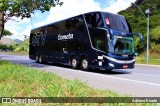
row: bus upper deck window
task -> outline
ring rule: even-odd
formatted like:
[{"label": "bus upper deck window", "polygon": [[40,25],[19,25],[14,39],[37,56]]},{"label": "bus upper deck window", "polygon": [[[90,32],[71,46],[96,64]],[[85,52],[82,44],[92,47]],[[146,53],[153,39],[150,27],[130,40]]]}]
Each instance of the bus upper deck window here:
[{"label": "bus upper deck window", "polygon": [[103,27],[104,26],[103,23],[102,16],[98,13],[90,13],[85,16],[87,24],[89,27]]}]

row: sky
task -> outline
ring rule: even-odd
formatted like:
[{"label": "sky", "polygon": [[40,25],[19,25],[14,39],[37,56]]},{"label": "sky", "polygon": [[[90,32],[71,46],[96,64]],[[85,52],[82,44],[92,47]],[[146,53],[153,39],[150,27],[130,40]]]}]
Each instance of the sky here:
[{"label": "sky", "polygon": [[31,29],[54,22],[67,18],[80,14],[93,11],[103,11],[107,12],[116,13],[127,8],[132,4],[130,3],[137,1],[135,0],[60,0],[61,2],[65,2],[64,3],[61,7],[59,6],[54,7],[48,12],[41,13],[40,11],[36,11],[34,15],[32,15],[32,17],[28,19],[26,18],[22,20],[20,19],[22,18],[17,18],[13,17],[12,19],[17,20],[15,21],[9,20],[5,25],[5,29],[6,29],[13,33],[13,35],[9,38],[24,40],[24,35],[25,35],[29,36],[30,34]]}]

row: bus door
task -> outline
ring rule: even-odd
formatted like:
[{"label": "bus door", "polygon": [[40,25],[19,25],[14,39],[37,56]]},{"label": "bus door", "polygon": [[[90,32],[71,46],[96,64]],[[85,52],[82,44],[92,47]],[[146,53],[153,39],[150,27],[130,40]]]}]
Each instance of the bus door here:
[{"label": "bus door", "polygon": [[61,62],[64,63],[68,63],[68,58],[69,58],[67,46],[67,41],[62,41],[61,46]]}]

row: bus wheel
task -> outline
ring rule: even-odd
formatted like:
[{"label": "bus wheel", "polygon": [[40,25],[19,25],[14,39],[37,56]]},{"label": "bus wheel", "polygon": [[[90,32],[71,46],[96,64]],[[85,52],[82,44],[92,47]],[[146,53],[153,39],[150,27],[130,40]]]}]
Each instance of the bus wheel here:
[{"label": "bus wheel", "polygon": [[89,67],[88,66],[88,61],[86,58],[82,59],[81,64],[81,66],[82,70],[87,71]]},{"label": "bus wheel", "polygon": [[39,63],[43,63],[42,56],[39,56]]},{"label": "bus wheel", "polygon": [[40,56],[36,55],[35,62],[38,63],[39,61],[39,57]]},{"label": "bus wheel", "polygon": [[77,69],[78,67],[78,63],[77,59],[73,57],[71,61],[71,64],[73,69]]}]

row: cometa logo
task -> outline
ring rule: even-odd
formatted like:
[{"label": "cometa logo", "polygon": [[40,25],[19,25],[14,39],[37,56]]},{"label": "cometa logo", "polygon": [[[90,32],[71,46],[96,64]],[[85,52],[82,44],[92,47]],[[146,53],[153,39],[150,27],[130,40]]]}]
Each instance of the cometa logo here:
[{"label": "cometa logo", "polygon": [[58,37],[58,40],[62,40],[73,39],[73,34],[70,34],[70,33],[66,35],[60,35],[59,33]]}]

